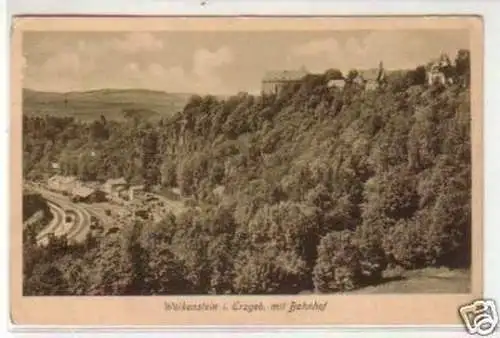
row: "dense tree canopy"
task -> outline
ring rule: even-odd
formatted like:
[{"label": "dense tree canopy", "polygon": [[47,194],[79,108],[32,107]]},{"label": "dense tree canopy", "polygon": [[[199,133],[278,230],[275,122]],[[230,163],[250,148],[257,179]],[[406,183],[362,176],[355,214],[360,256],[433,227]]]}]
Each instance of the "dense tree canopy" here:
[{"label": "dense tree canopy", "polygon": [[[351,82],[342,90],[327,87],[326,80],[340,75],[336,69],[305,78],[303,84],[287,87],[278,95],[254,96],[244,93],[222,100],[209,96],[193,96],[178,116],[155,123],[131,120],[119,123],[102,119],[91,124],[85,124],[69,118],[46,117],[24,118],[24,175],[35,180],[49,171],[51,161],[58,161],[64,173],[90,180],[122,176],[133,182],[144,182],[149,186],[178,187],[183,195],[196,201],[199,206],[178,217],[170,216],[158,224],[135,224],[126,232],[100,238],[92,245],[78,245],[73,251],[50,252],[25,243],[25,291],[30,294],[81,294],[258,293],[292,293],[314,288],[321,292],[348,290],[379,281],[389,263],[409,269],[431,266],[467,267],[470,262],[471,187],[469,52],[459,51],[450,74],[455,81],[447,86],[427,85],[424,66],[388,76],[389,86],[366,92]],[[351,70],[346,79],[352,79],[357,72]],[[222,194],[215,193],[222,186]]]}]

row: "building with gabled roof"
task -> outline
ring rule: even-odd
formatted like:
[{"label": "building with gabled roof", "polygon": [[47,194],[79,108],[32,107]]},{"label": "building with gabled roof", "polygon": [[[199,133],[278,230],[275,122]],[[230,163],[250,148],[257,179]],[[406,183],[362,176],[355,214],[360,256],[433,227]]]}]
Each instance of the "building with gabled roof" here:
[{"label": "building with gabled roof", "polygon": [[427,79],[429,86],[434,84],[439,83],[443,85],[449,84],[453,82],[451,77],[447,76],[447,75],[452,67],[451,61],[447,55],[443,53],[440,57],[429,63],[426,68],[427,74]]},{"label": "building with gabled roof", "polygon": [[144,191],[145,187],[144,185],[134,185],[136,186],[131,186],[128,191],[128,197],[131,202],[133,200],[135,196],[135,192],[138,191]]},{"label": "building with gabled roof", "polygon": [[77,177],[73,176],[54,175],[47,180],[48,188],[51,190],[59,192],[65,192],[69,193],[74,188],[79,185],[79,181],[78,181]]},{"label": "building with gabled roof", "polygon": [[310,73],[303,67],[297,70],[280,70],[270,71],[265,74],[262,80],[262,93],[267,94],[276,94],[283,89],[283,87],[289,84],[300,83],[304,77]]},{"label": "building with gabled roof", "polygon": [[346,82],[344,78],[340,78],[338,79],[332,79],[327,82],[327,87],[330,88],[334,87],[339,88],[341,89],[345,87]]},{"label": "building with gabled roof", "polygon": [[95,191],[95,189],[83,186],[79,186],[81,187],[77,187],[72,190],[72,194],[76,196],[83,197],[87,197]]},{"label": "building with gabled roof", "polygon": [[106,200],[105,195],[105,193],[100,190],[84,186],[78,186],[73,189],[71,193],[71,199],[75,202],[102,202]]},{"label": "building with gabled roof", "polygon": [[105,192],[109,195],[113,195],[118,196],[120,191],[124,190],[128,187],[128,183],[125,178],[121,177],[122,178],[109,179],[105,182],[102,188],[104,192]]},{"label": "building with gabled roof", "polygon": [[122,177],[118,178],[108,179],[105,184],[115,185],[120,184],[127,184],[127,182],[125,178]]}]

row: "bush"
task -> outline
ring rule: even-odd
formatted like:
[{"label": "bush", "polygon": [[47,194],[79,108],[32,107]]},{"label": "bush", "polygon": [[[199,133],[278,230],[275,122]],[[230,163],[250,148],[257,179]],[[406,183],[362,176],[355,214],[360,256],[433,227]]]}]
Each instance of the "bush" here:
[{"label": "bush", "polygon": [[146,269],[147,273],[145,280],[148,288],[148,294],[181,294],[185,292],[187,288],[187,282],[184,278],[183,273],[183,265],[174,256],[171,251],[164,247],[162,243],[156,244],[149,248],[148,249],[148,264]]},{"label": "bush", "polygon": [[61,270],[52,264],[49,263],[45,264],[40,264],[35,267],[31,276],[25,282],[25,291],[27,295],[41,296],[58,295],[64,295],[68,289],[68,284]]},{"label": "bush", "polygon": [[232,293],[232,282],[234,273],[233,260],[234,246],[231,245],[231,236],[227,234],[221,234],[216,237],[208,244],[207,255],[210,259],[211,274],[210,285],[211,293],[218,294]]},{"label": "bush", "polygon": [[331,232],[322,238],[318,247],[318,257],[313,272],[313,280],[315,288],[321,292],[343,291],[355,289],[361,285],[363,280],[362,271],[362,255],[360,250],[356,244],[351,231],[343,231],[341,232]]},{"label": "bush", "polygon": [[422,227],[414,218],[410,220],[401,220],[393,227],[388,230],[386,237],[384,240],[384,246],[389,254],[395,259],[396,263],[407,269],[412,269],[424,267],[432,258],[428,256],[433,254],[428,249],[427,230]]},{"label": "bush", "polygon": [[248,231],[250,239],[255,246],[266,245],[272,246],[279,252],[286,252],[290,251],[297,254],[311,269],[316,257],[316,250],[319,240],[319,233],[317,214],[316,208],[308,206],[306,204],[287,202],[283,202],[273,205],[266,205],[258,210],[253,218],[248,224]]},{"label": "bush", "polygon": [[357,233],[359,249],[362,257],[361,260],[361,265],[363,277],[363,284],[373,284],[381,281],[383,271],[388,267],[388,258],[382,244],[382,240],[379,232],[373,230],[376,229],[365,229],[362,226]]},{"label": "bush", "polygon": [[265,247],[258,250],[247,250],[240,252],[235,262],[235,277],[233,283],[234,290],[240,294],[270,294],[283,293],[292,294],[300,292],[305,288],[302,286],[306,283],[307,269],[305,261],[291,251],[283,251],[270,247]]}]

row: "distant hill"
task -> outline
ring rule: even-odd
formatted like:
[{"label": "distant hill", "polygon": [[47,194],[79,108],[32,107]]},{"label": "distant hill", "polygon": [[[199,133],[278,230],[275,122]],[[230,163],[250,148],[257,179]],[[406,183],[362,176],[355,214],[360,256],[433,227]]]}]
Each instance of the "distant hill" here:
[{"label": "distant hill", "polygon": [[148,119],[158,119],[166,116],[170,116],[183,109],[191,94],[177,93],[167,93],[159,91],[136,89],[127,89],[123,90],[111,89],[107,89],[79,92],[60,93],[50,92],[41,92],[28,89],[23,89],[23,113],[30,116],[37,115],[43,115],[72,116],[80,120],[93,120],[103,114],[107,119],[120,120],[132,115]]}]

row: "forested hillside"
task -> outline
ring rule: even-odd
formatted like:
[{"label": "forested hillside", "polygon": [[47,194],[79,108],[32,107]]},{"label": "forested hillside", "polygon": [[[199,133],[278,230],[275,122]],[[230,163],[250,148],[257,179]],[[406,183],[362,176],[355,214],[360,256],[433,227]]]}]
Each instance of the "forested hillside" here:
[{"label": "forested hillside", "polygon": [[278,95],[258,96],[242,94],[222,100],[209,96],[191,98],[179,115],[154,123],[133,119],[123,122],[108,121],[104,116],[90,125],[82,124],[71,118],[24,117],[24,174],[31,179],[42,178],[53,160],[59,162],[65,174],[75,174],[86,180],[125,176],[130,182],[144,182],[148,186],[178,187],[184,196],[194,199],[198,206],[179,217],[172,216],[157,225],[134,221],[120,233],[90,239],[85,243],[66,251],[67,243],[57,241],[44,250],[25,240],[25,259],[31,259],[29,267],[25,267],[25,293],[30,294],[87,294],[262,293],[297,293],[304,290],[323,292],[343,291],[381,282],[382,272],[389,267],[399,266],[408,269],[439,266],[468,268],[470,263],[471,193],[470,101],[468,52],[460,51],[450,72],[454,84],[427,86],[423,66],[408,72],[393,73],[386,87],[366,92],[351,82],[342,90],[327,87],[328,73],[307,76],[302,84],[289,87]]}]

